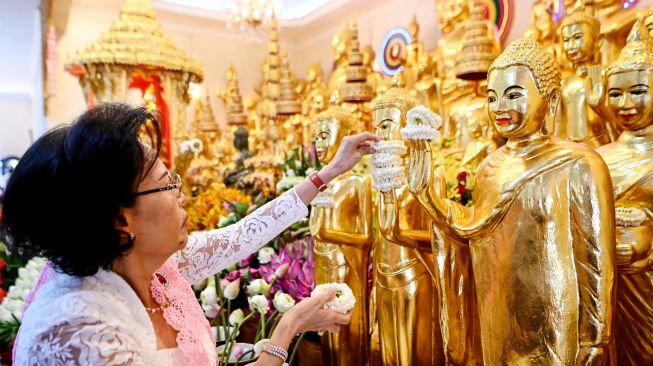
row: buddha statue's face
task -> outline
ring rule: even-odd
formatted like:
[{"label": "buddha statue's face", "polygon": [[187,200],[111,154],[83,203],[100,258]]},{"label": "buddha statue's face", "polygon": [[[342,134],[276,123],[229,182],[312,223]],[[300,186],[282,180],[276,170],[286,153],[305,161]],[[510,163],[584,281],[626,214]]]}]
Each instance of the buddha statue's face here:
[{"label": "buddha statue's face", "polygon": [[595,47],[595,39],[591,32],[590,28],[587,24],[581,23],[576,23],[562,28],[562,35],[563,47],[568,59],[575,64],[593,60]]},{"label": "buddha statue's face", "polygon": [[394,107],[385,107],[387,108],[375,109],[374,112],[374,117],[375,133],[384,140],[403,140],[400,132],[401,126],[402,111],[398,108]]},{"label": "buddha statue's face", "polygon": [[310,108],[313,113],[318,113],[325,110],[326,103],[325,96],[320,93],[316,93],[311,99],[310,104]]},{"label": "buddha statue's face", "polygon": [[334,119],[321,119],[317,121],[316,134],[316,138],[315,142],[317,155],[320,162],[329,163],[334,157],[343,138],[340,122]]},{"label": "buddha statue's face", "polygon": [[465,0],[436,0],[436,15],[439,27],[444,32],[450,32],[455,27],[456,23],[463,21],[466,14],[467,5]]},{"label": "buddha statue's face", "polygon": [[510,66],[505,68],[492,70],[488,76],[488,111],[490,120],[496,130],[502,137],[510,139],[518,139],[526,137],[541,130],[547,110],[548,103],[538,89],[532,72],[526,66]]},{"label": "buddha statue's face", "polygon": [[612,74],[607,78],[608,102],[608,108],[611,113],[620,126],[627,130],[638,130],[647,127],[653,123],[653,71],[634,71],[619,72]]},{"label": "buddha statue's face", "polygon": [[648,31],[651,36],[653,36],[653,14],[650,14],[644,18],[644,24]]}]

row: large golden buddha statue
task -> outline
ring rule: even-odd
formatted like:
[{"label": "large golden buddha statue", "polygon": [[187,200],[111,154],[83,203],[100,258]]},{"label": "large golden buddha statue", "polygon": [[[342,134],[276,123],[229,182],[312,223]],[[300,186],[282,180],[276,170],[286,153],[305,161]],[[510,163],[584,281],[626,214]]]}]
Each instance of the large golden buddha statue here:
[{"label": "large golden buddha statue", "polygon": [[653,365],[653,175],[653,42],[637,22],[628,43],[619,56],[606,71],[609,110],[623,131],[616,142],[601,147],[598,151],[603,157],[610,170],[614,191],[617,231],[617,302],[615,322],[615,337],[618,365]]},{"label": "large golden buddha statue", "polygon": [[599,155],[586,146],[548,136],[544,121],[555,114],[560,85],[560,71],[551,54],[533,40],[520,39],[513,42],[493,63],[488,73],[488,111],[493,124],[499,134],[508,139],[507,143],[486,158],[478,169],[471,207],[465,207],[443,197],[434,184],[430,147],[427,141],[411,140],[409,187],[443,233],[469,243],[478,304],[483,359],[485,365],[603,365],[609,363],[608,351],[612,343],[612,319],[614,308],[615,235],[612,190],[608,169]]},{"label": "large golden buddha statue", "polygon": [[351,33],[347,24],[343,24],[339,31],[333,38],[331,43],[334,65],[334,69],[328,84],[329,93],[332,93],[337,90],[340,86],[346,82],[346,71],[348,64],[348,51],[350,47],[350,35]]},{"label": "large golden buddha statue", "polygon": [[601,68],[597,58],[600,23],[595,17],[580,9],[575,12],[564,17],[560,27],[560,32],[566,57],[574,64],[574,72],[562,80],[560,113],[554,124],[553,135],[564,139],[585,144],[590,147],[596,148],[611,141],[611,137],[605,119],[599,115],[599,105],[603,99],[603,81],[601,75]]},{"label": "large golden buddha statue", "polygon": [[[424,210],[414,198],[404,183],[402,187],[378,194],[377,216],[382,237],[377,239],[374,252],[374,264],[376,280],[376,298],[381,352],[384,365],[437,365],[445,363],[439,321],[438,298],[433,272],[435,268],[429,233],[430,219]],[[392,87],[378,98],[374,104],[374,122],[376,133],[386,141],[394,141],[403,144],[400,131],[406,124],[406,113],[412,108],[420,104],[417,99],[409,95],[408,91],[398,86],[398,82],[395,77]]]},{"label": "large golden buddha statue", "polygon": [[[372,246],[372,204],[370,180],[368,176],[349,172],[335,179],[326,191],[322,193],[314,200],[310,220],[311,233],[315,239],[315,284],[335,282],[348,284],[356,298],[356,305],[353,310],[350,324],[342,327],[338,334],[329,333],[323,336],[323,349],[328,359],[327,365],[367,365],[369,354],[369,330],[368,313],[369,295],[367,291],[369,254]],[[360,122],[349,112],[338,105],[338,95],[336,91],[328,109],[316,118],[316,148],[320,161],[327,163],[333,158],[343,138],[348,135],[361,131]]]}]

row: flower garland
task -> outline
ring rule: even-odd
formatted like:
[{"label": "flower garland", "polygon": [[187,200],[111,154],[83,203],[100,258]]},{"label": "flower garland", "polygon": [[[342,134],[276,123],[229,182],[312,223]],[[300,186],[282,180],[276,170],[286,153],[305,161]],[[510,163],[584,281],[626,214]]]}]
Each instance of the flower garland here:
[{"label": "flower garland", "polygon": [[616,222],[616,226],[623,227],[636,227],[641,225],[645,221],[647,217],[644,211],[638,208],[630,207],[629,208],[623,207],[616,207],[615,214]]},{"label": "flower garland", "polygon": [[388,192],[393,189],[398,188],[404,185],[406,178],[405,169],[402,156],[406,154],[407,149],[404,141],[394,140],[388,141],[380,141],[373,144],[375,151],[371,159],[373,187],[381,192]]},{"label": "flower garland", "polygon": [[442,121],[441,117],[422,104],[411,109],[407,114],[407,126],[401,130],[402,137],[406,140],[419,140],[434,141],[438,139],[440,135],[437,129],[439,129]]}]

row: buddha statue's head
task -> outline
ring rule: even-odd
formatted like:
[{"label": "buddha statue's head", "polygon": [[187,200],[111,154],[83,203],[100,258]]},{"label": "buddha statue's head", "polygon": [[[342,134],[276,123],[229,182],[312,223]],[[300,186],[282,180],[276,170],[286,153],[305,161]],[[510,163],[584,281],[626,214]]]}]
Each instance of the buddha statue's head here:
[{"label": "buddha statue's head", "polygon": [[488,72],[488,111],[490,120],[498,133],[504,138],[513,139],[520,139],[537,132],[545,132],[545,117],[554,118],[558,102],[561,76],[560,70],[553,56],[543,46],[532,40],[523,38],[514,41],[495,59]]},{"label": "buddha statue's head", "polygon": [[337,91],[332,95],[329,108],[316,117],[316,138],[315,142],[317,155],[321,162],[328,163],[333,159],[344,137],[360,131],[359,122],[352,113],[339,106],[340,101],[338,92]]},{"label": "buddha statue's head", "polygon": [[308,67],[306,74],[306,81],[309,83],[320,83],[322,80],[323,76],[323,72],[320,64],[318,63],[314,63]]},{"label": "buddha statue's head", "polygon": [[560,33],[563,44],[563,48],[568,59],[576,65],[587,62],[593,62],[596,57],[597,44],[600,33],[600,22],[593,16],[582,10],[578,10],[571,14],[564,17],[560,27]]},{"label": "buddha statue's head", "polygon": [[649,34],[649,35],[653,36],[653,11],[651,11],[644,16],[643,21],[644,25],[646,28]]},{"label": "buddha statue's head", "polygon": [[314,115],[323,111],[328,107],[328,98],[327,89],[321,88],[313,91],[309,96],[309,114]]},{"label": "buddha statue's head", "polygon": [[639,130],[653,124],[653,41],[642,21],[637,21],[628,37],[628,42],[621,52],[617,59],[610,64],[605,73],[608,104],[608,109],[620,126],[626,130]]},{"label": "buddha statue's head", "polygon": [[343,24],[339,31],[332,39],[331,45],[332,49],[333,59],[336,63],[342,62],[347,60],[347,50],[349,49],[350,37],[351,33],[347,24]]},{"label": "buddha statue's head", "polygon": [[392,141],[393,140],[403,140],[400,130],[406,126],[406,114],[413,108],[421,104],[419,100],[412,96],[403,86],[402,74],[399,72],[393,76],[391,83],[391,87],[380,96],[376,100],[373,107],[373,120],[375,128],[375,133],[384,140]]},{"label": "buddha statue's head", "polygon": [[549,10],[549,4],[542,2],[536,2],[533,6],[531,12],[531,25],[537,33],[536,39],[544,40],[549,38],[554,35],[554,29],[553,17]]},{"label": "buddha statue's head", "polygon": [[234,136],[233,145],[237,150],[242,152],[249,150],[249,133],[245,127],[239,126],[234,132]]},{"label": "buddha statue's head", "polygon": [[376,55],[371,45],[366,45],[362,47],[361,51],[363,55],[363,64],[367,67],[371,69],[375,60]]},{"label": "buddha statue's head", "polygon": [[457,25],[465,21],[469,15],[469,10],[467,0],[436,0],[436,15],[439,27],[443,32],[447,33],[456,28]]}]

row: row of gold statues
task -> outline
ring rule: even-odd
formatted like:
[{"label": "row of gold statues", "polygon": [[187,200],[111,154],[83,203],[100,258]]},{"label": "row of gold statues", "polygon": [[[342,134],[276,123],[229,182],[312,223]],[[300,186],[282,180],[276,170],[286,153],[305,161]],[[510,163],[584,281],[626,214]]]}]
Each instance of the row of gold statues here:
[{"label": "row of gold statues", "polygon": [[[346,282],[358,297],[351,323],[337,334],[323,335],[323,348],[329,365],[653,365],[653,77],[653,14],[639,8],[623,9],[620,0],[564,1],[566,13],[556,22],[551,13],[552,1],[540,0],[532,6],[532,27],[503,51],[494,25],[486,20],[483,0],[436,0],[437,18],[443,34],[434,52],[427,53],[419,39],[419,26],[415,20],[408,26],[413,42],[408,48],[401,73],[389,80],[372,70],[374,54],[370,47],[360,47],[356,25],[345,26],[332,40],[335,70],[327,81],[317,63],[308,70],[305,81],[291,74],[286,57],[280,52],[276,28],[272,28],[260,89],[242,100],[235,71],[229,70],[227,86],[218,93],[227,105],[232,132],[240,131],[240,170],[255,160],[254,169],[281,158],[292,146],[308,145],[314,139],[320,161],[328,163],[346,134],[372,130],[389,143],[408,147],[401,159],[407,178],[401,186],[382,193],[372,188],[372,174],[354,171],[332,181],[322,202],[313,206],[309,224],[316,241],[316,283]],[[419,105],[427,106],[442,117],[440,141],[404,140],[400,131],[407,125],[407,112]],[[214,152],[191,163],[197,166],[226,166],[232,154],[215,155],[226,148],[228,136],[214,133],[203,142]],[[452,195],[453,178],[462,170],[473,183],[469,202]],[[242,142],[243,129],[249,130],[249,144]],[[208,113],[198,113],[198,127],[202,121]]]}]

